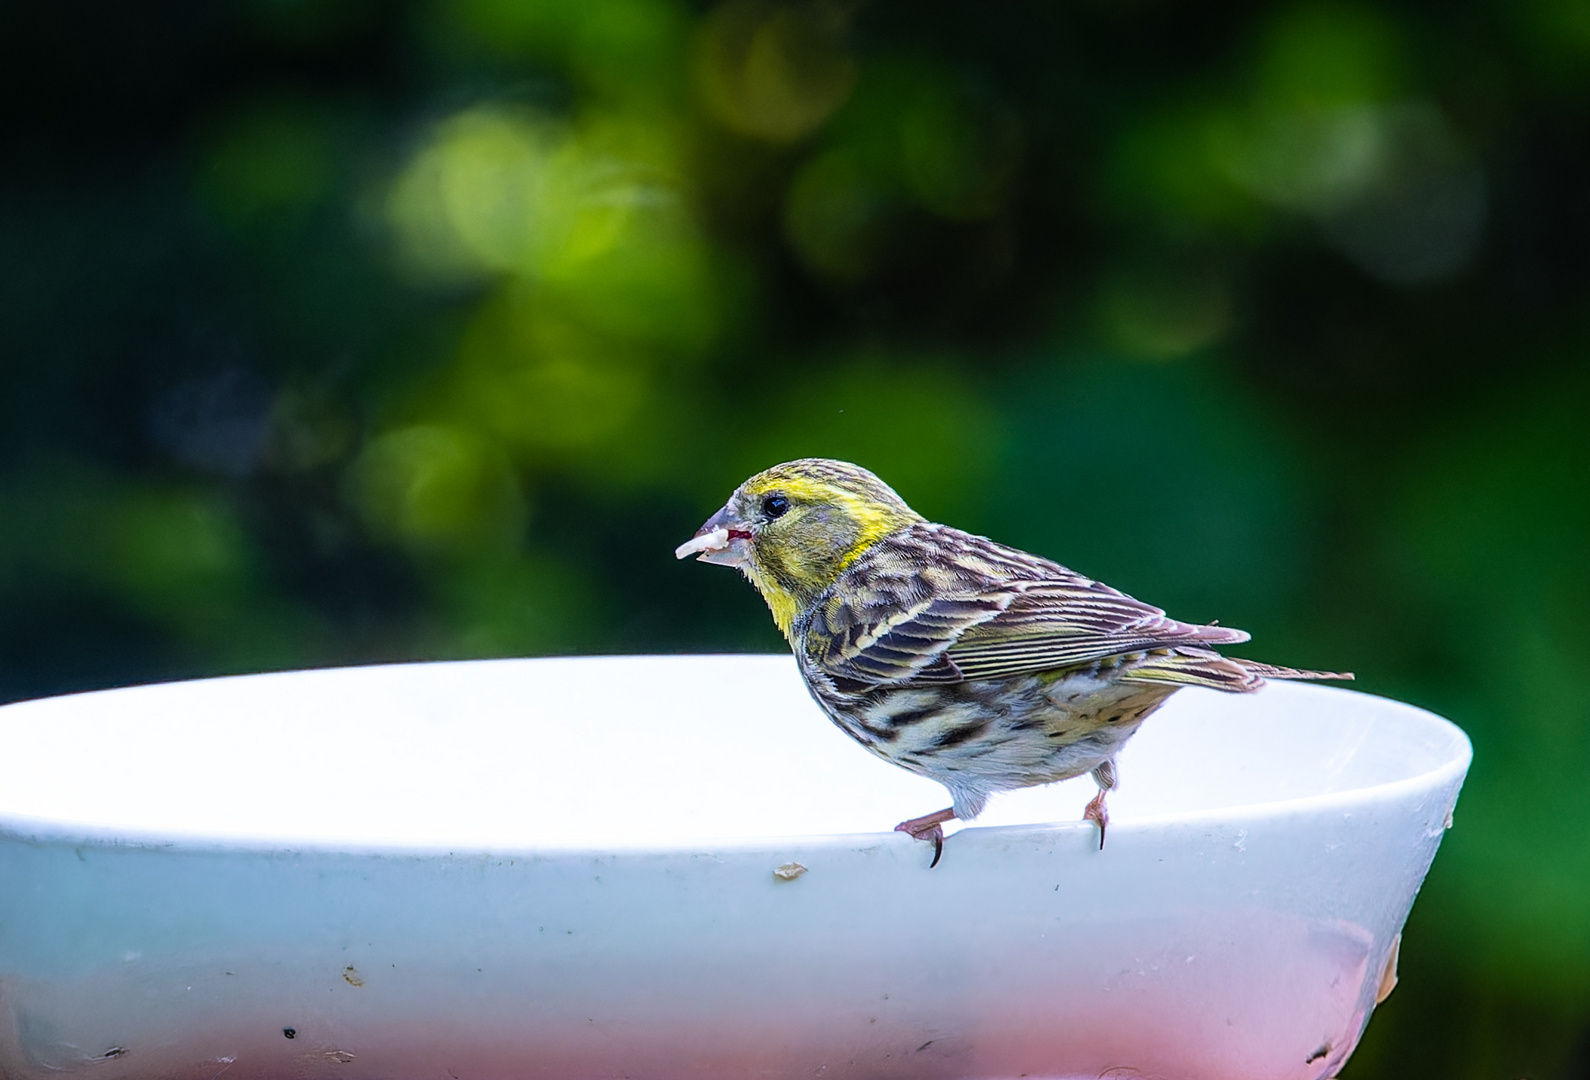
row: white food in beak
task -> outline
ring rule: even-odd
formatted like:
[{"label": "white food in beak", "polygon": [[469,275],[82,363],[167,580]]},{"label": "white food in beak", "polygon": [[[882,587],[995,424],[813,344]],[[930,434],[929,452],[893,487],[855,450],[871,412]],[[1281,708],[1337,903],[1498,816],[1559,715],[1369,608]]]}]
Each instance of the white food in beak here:
[{"label": "white food in beak", "polygon": [[683,559],[693,554],[705,555],[729,550],[730,545],[728,529],[721,527],[711,532],[695,537],[676,548],[676,559]]}]

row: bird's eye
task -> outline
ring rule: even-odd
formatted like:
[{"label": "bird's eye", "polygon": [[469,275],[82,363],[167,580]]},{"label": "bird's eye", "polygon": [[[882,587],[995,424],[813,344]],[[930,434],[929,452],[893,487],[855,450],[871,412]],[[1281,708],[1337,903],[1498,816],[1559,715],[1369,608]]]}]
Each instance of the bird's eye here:
[{"label": "bird's eye", "polygon": [[771,519],[780,517],[789,509],[790,505],[789,499],[785,496],[780,494],[774,494],[764,498],[762,502],[762,509],[766,516]]}]

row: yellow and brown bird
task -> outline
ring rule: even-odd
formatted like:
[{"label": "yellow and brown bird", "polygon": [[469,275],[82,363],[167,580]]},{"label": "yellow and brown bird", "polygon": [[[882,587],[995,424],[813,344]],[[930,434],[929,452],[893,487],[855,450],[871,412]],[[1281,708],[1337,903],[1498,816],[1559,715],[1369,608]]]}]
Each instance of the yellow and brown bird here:
[{"label": "yellow and brown bird", "polygon": [[945,785],[953,806],[900,823],[896,829],[935,844],[934,866],[942,853],[943,822],[976,818],[993,792],[1059,781],[1090,771],[1100,790],[1083,814],[1099,826],[1101,849],[1108,821],[1104,797],[1116,784],[1115,756],[1148,714],[1185,685],[1252,693],[1268,679],[1350,679],[1352,675],[1289,669],[1223,656],[1210,646],[1246,642],[1248,633],[1223,626],[1188,624],[1052,561],[922,518],[872,472],[839,460],[803,459],[775,466],[748,479],[675,555],[739,568],[760,592],[793,650],[803,679],[822,710],[846,733],[881,758]]}]

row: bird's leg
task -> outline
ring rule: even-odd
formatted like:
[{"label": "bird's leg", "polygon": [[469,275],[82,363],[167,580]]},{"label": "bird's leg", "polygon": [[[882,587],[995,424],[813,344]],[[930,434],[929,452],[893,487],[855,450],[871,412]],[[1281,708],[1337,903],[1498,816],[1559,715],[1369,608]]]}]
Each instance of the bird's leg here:
[{"label": "bird's leg", "polygon": [[1098,794],[1086,806],[1083,818],[1097,823],[1099,830],[1099,848],[1103,851],[1109,818],[1105,801],[1107,792],[1116,786],[1116,777],[1113,759],[1102,763],[1091,772],[1099,788]]},{"label": "bird's leg", "polygon": [[895,827],[895,831],[905,832],[917,840],[930,841],[935,845],[935,855],[930,865],[930,869],[936,866],[942,854],[944,835],[941,827],[942,823],[953,820],[956,816],[953,807],[902,822]]}]

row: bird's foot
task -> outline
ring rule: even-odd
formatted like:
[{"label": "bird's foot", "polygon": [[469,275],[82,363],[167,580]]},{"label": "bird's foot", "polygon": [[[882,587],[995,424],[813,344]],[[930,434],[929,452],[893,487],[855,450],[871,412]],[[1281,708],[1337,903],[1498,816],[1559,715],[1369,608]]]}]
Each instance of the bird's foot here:
[{"label": "bird's foot", "polygon": [[1097,823],[1099,831],[1099,849],[1103,851],[1109,817],[1105,802],[1106,791],[1101,790],[1087,805],[1084,812],[1083,818]]},{"label": "bird's foot", "polygon": [[941,826],[945,822],[956,819],[953,808],[947,808],[936,812],[902,822],[895,827],[895,831],[904,832],[916,839],[933,843],[935,850],[934,858],[930,864],[930,869],[937,865],[942,855],[944,836]]}]

